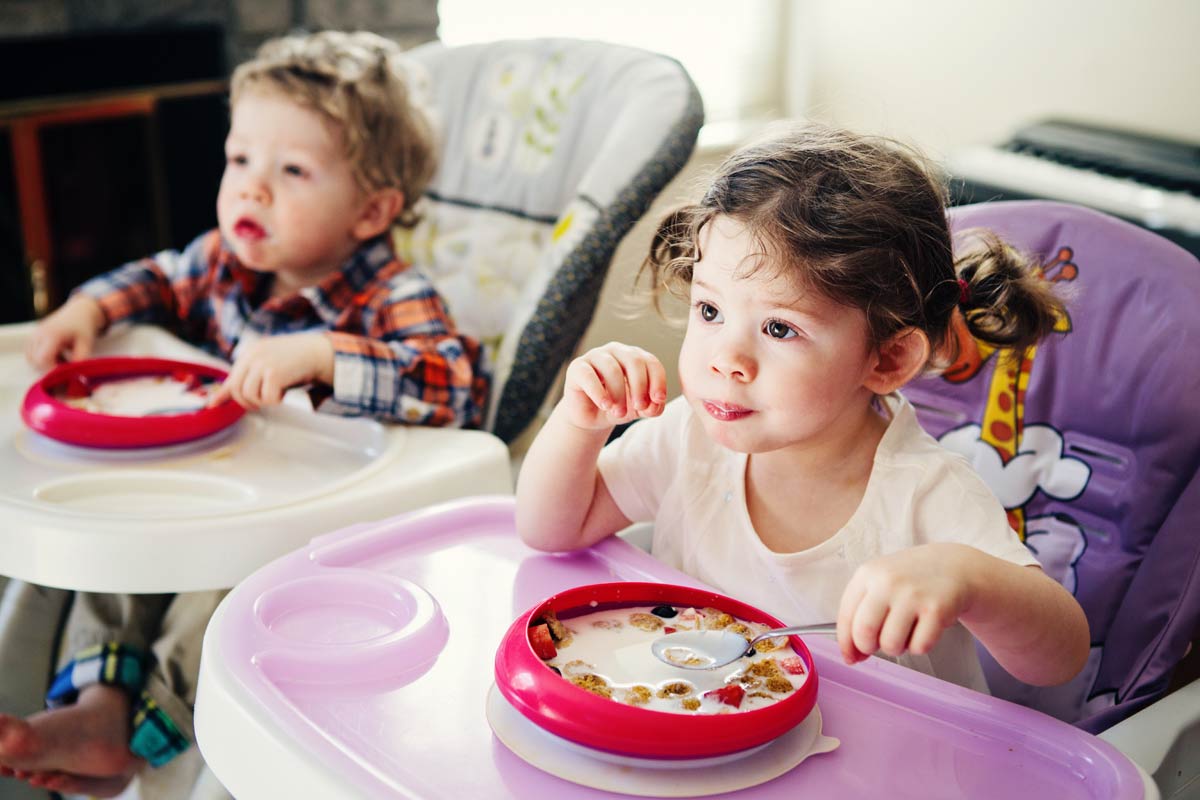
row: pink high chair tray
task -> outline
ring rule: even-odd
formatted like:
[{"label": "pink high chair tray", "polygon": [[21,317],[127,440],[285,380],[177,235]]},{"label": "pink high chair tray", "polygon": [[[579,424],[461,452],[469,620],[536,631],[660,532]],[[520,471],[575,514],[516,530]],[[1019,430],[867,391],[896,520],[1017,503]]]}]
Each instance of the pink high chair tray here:
[{"label": "pink high chair tray", "polygon": [[235,423],[245,411],[231,399],[211,408],[204,405],[194,409],[156,409],[147,414],[104,413],[70,405],[66,399],[85,400],[100,387],[130,378],[156,378],[193,388],[221,382],[228,375],[224,370],[201,364],[168,359],[137,357],[104,357],[60,364],[31,386],[22,402],[21,415],[27,426],[40,434],[68,444],[97,448],[138,448],[164,446],[194,440],[217,432]]},{"label": "pink high chair tray", "polygon": [[[775,744],[716,766],[689,764],[660,769],[591,759],[570,749],[579,746],[533,725],[499,694],[495,680],[495,656],[513,622],[547,599],[590,584],[625,581],[671,584],[713,591],[615,536],[583,552],[543,554],[524,546],[515,534],[512,496],[460,500],[328,534],[252,573],[232,590],[211,619],[205,637],[195,719],[199,750],[220,782],[239,800],[296,796],[352,798],[550,798],[570,800],[649,794],[645,786],[704,784],[674,796],[713,795],[761,800],[880,797],[892,800],[1153,798],[1136,766],[1112,745],[1040,713],[875,659],[851,668],[843,663],[835,643],[821,636],[805,640],[820,678],[818,703],[804,721],[775,741],[785,743],[819,719],[822,733],[841,741],[752,785],[762,772],[726,788],[714,786],[736,771],[759,770],[753,760],[777,752]],[[499,723],[523,724],[522,750],[512,749]],[[606,777],[607,790],[583,784],[579,770],[586,764]]]}]

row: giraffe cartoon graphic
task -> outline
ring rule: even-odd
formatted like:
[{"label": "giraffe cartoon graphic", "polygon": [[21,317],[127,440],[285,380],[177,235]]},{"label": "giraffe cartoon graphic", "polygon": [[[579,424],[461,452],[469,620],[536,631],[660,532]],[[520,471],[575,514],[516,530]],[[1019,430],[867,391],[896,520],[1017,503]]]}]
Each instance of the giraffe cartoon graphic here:
[{"label": "giraffe cartoon graphic", "polygon": [[[1069,501],[1082,494],[1091,476],[1091,468],[1084,460],[1066,454],[1061,432],[1047,424],[1029,423],[1025,417],[1025,398],[1037,353],[1036,345],[1020,353],[986,344],[971,337],[961,316],[956,315],[952,330],[959,344],[959,358],[942,373],[943,380],[958,384],[982,377],[986,365],[993,364],[983,419],[948,431],[938,439],[944,447],[965,455],[1005,506],[1011,526],[1036,555],[1047,572],[1073,592],[1075,588],[1075,565],[1086,548],[1086,536],[1082,528],[1063,515],[1027,518],[1026,506],[1039,491],[1059,501]],[[1056,283],[1075,280],[1079,270],[1070,247],[1063,247],[1038,272],[1043,279]],[[1073,327],[1068,313],[1062,313],[1055,322],[1054,332],[1067,336]],[[1061,542],[1053,548],[1038,546],[1049,541]],[[1063,537],[1064,527],[1070,535]]]}]

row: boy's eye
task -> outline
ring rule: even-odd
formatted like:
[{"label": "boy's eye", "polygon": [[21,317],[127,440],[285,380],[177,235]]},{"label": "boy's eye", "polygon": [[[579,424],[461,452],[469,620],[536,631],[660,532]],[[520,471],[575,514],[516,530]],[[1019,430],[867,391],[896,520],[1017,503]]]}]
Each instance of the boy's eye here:
[{"label": "boy's eye", "polygon": [[244,166],[247,162],[246,156],[239,154],[231,154],[227,156],[227,163],[240,166]]},{"label": "boy's eye", "polygon": [[792,338],[797,335],[795,330],[788,325],[778,320],[771,320],[766,323],[763,330],[768,336],[778,339],[783,339]]},{"label": "boy's eye", "polygon": [[292,164],[284,166],[284,172],[289,175],[299,177],[304,177],[307,173],[302,167]]},{"label": "boy's eye", "polygon": [[714,306],[704,302],[698,304],[699,313],[702,319],[707,322],[712,322],[717,321],[720,317],[720,311]]}]

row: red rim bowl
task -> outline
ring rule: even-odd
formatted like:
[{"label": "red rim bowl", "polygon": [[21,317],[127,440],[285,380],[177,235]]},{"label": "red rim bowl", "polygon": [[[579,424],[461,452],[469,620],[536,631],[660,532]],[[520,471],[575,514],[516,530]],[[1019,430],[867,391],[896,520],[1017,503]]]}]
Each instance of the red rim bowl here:
[{"label": "red rim bowl", "polygon": [[505,635],[495,657],[495,681],[503,697],[526,718],[551,733],[588,747],[634,757],[664,759],[689,759],[721,756],[762,745],[790,730],[804,720],[816,702],[818,679],[811,652],[797,636],[788,637],[793,651],[803,659],[809,677],[796,691],[766,707],[726,714],[694,715],[644,709],[601,697],[576,686],[550,669],[534,652],[528,633],[530,622],[551,609],[564,622],[575,615],[612,607],[667,604],[684,607],[713,607],[744,620],[781,628],[784,623],[760,610],[712,591],[683,586],[640,582],[584,585],[552,595],[516,619]]},{"label": "red rim bowl", "polygon": [[53,393],[73,379],[166,376],[180,373],[223,381],[228,374],[225,370],[201,364],[167,359],[136,357],[107,357],[59,364],[28,389],[21,408],[22,419],[29,428],[52,439],[79,446],[113,449],[164,446],[194,440],[221,430],[236,422],[245,413],[243,408],[230,399],[214,407],[187,413],[139,417],[101,414],[72,407],[56,399]]}]

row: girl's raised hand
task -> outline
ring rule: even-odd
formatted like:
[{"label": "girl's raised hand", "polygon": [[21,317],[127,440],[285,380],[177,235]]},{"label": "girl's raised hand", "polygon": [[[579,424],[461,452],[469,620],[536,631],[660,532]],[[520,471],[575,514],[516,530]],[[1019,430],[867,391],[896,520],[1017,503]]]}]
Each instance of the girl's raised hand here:
[{"label": "girl's raised hand", "polygon": [[643,417],[654,417],[662,413],[667,397],[665,368],[656,356],[640,348],[615,342],[611,342],[589,351],[571,362],[566,372],[563,402],[569,423],[579,428],[593,430],[608,428]]}]

